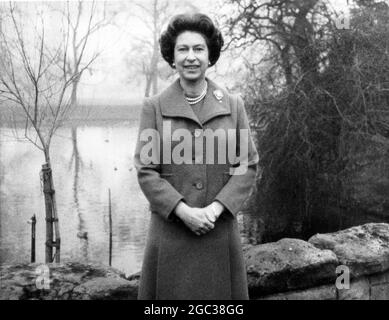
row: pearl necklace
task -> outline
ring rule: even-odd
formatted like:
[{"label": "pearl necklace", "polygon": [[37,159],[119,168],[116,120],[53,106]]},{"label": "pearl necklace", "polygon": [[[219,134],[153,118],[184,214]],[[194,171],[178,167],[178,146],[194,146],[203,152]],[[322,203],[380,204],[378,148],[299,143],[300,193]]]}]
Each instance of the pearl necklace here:
[{"label": "pearl necklace", "polygon": [[191,98],[192,97],[185,97],[188,103],[191,105],[195,104],[201,101],[205,96],[207,92],[208,84],[206,80],[206,84],[203,90],[199,96]]}]

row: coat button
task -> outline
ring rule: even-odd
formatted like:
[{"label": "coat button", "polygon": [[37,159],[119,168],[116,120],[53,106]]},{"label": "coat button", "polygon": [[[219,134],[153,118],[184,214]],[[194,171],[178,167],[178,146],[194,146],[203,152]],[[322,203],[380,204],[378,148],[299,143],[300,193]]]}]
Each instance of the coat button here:
[{"label": "coat button", "polygon": [[194,132],[194,136],[197,138],[201,136],[202,132],[202,130],[196,129]]},{"label": "coat button", "polygon": [[204,189],[203,188],[203,183],[201,182],[197,182],[195,185],[198,190]]}]

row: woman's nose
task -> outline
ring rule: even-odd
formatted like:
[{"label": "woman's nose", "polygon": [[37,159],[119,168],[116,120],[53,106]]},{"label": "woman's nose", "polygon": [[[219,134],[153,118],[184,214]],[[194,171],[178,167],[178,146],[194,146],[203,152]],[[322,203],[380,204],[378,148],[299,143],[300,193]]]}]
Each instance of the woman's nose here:
[{"label": "woman's nose", "polygon": [[193,50],[189,50],[187,57],[187,61],[188,60],[192,61],[196,59],[196,57]]}]

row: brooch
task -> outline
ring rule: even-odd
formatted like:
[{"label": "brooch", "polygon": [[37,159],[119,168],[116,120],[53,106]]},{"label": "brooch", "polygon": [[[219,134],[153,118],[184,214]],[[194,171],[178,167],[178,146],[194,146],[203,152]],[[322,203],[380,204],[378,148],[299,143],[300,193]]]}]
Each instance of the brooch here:
[{"label": "brooch", "polygon": [[223,98],[223,94],[221,90],[217,90],[213,91],[213,93],[216,98],[220,103],[222,98]]}]

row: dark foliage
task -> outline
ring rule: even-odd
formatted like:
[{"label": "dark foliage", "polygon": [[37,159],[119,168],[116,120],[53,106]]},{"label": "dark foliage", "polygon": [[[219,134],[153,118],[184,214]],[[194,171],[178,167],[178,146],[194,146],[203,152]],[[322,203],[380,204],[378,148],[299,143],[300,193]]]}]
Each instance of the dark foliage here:
[{"label": "dark foliage", "polygon": [[[230,38],[229,45],[242,46],[260,44],[267,48],[267,54],[260,65],[248,64],[247,81],[242,86],[257,138],[262,174],[258,182],[254,206],[261,214],[266,230],[262,236],[264,241],[287,236],[298,236],[306,238],[316,231],[323,232],[346,227],[341,212],[353,207],[344,191],[343,184],[354,155],[370,139],[379,139],[388,142],[389,134],[389,6],[383,2],[361,1],[351,10],[350,29],[338,29],[325,1],[294,1],[290,0],[252,1],[245,6],[242,1],[231,0],[238,10],[236,16],[227,18]],[[323,212],[335,211],[335,216],[330,224]]]}]

